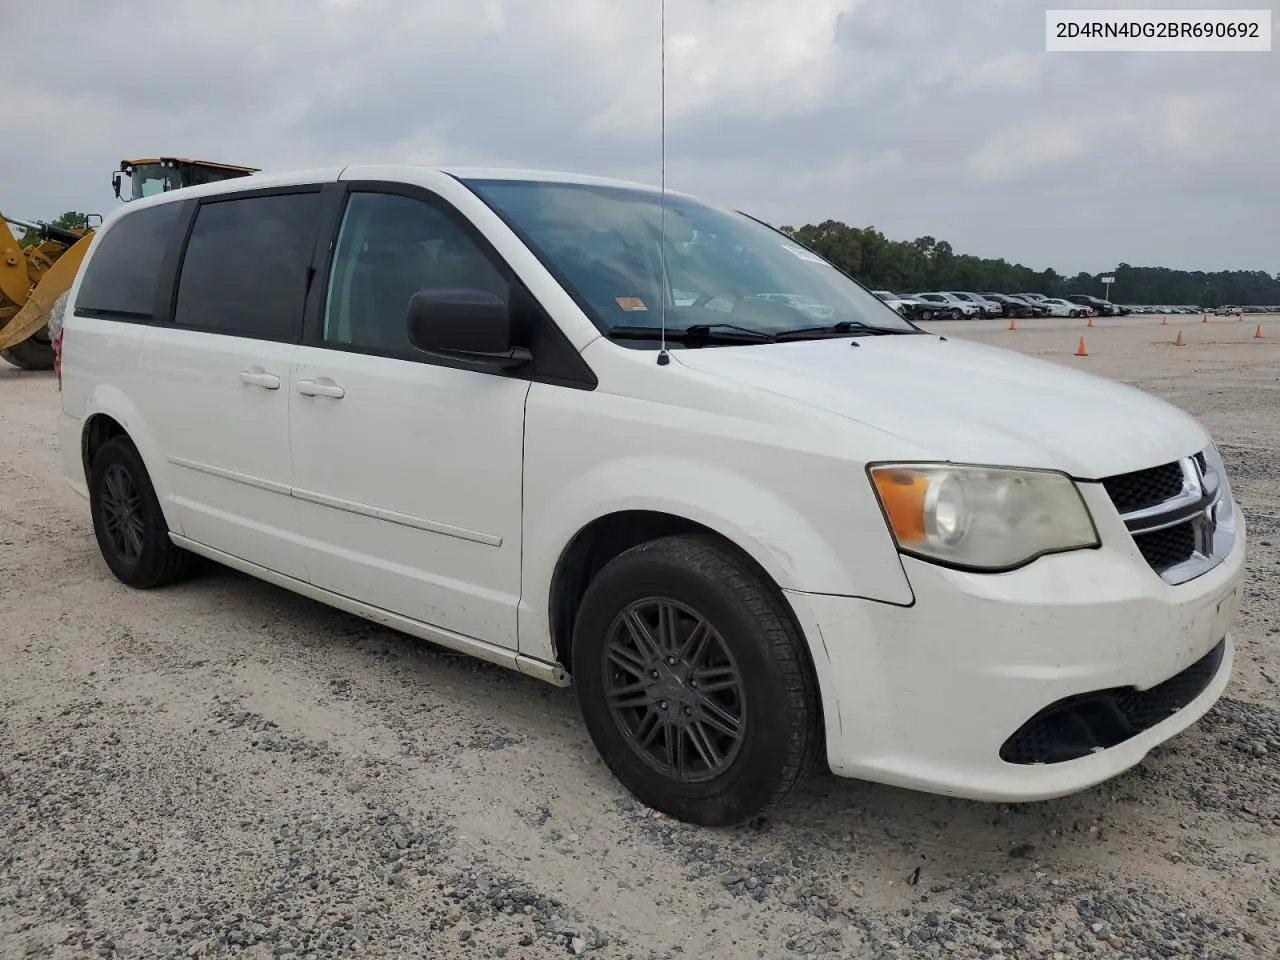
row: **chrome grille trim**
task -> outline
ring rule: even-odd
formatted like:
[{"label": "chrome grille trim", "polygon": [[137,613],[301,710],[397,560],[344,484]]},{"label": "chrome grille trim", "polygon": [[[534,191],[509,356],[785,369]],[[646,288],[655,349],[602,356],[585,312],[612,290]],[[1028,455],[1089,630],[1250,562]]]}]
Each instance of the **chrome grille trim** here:
[{"label": "chrome grille trim", "polygon": [[1221,460],[1213,446],[1206,450],[1178,461],[1183,477],[1183,488],[1177,495],[1157,505],[1119,514],[1132,536],[1137,537],[1172,528],[1184,523],[1191,525],[1194,539],[1193,553],[1187,559],[1155,572],[1167,583],[1174,585],[1185,583],[1208,572],[1224,560],[1234,546],[1236,537],[1236,517],[1230,489]]}]

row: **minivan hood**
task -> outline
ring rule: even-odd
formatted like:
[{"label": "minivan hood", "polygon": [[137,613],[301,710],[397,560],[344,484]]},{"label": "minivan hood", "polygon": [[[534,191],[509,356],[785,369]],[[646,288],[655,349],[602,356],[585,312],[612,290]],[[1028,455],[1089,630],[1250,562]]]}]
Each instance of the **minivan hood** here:
[{"label": "minivan hood", "polygon": [[[788,343],[675,350],[671,355],[686,367],[808,404],[906,440],[941,460],[1063,470],[1080,479],[1097,479],[1165,463],[1201,450],[1211,442],[1208,434],[1195,420],[1175,406],[1126,385],[1006,349],[928,335],[886,335],[844,339],[823,339]],[[868,449],[866,459],[879,456]]]}]

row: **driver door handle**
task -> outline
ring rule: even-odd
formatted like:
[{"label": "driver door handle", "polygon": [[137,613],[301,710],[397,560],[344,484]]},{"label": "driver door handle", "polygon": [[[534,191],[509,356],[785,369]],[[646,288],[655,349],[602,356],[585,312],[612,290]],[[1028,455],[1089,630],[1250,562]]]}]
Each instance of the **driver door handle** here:
[{"label": "driver door handle", "polygon": [[240,372],[239,377],[242,383],[253,386],[258,386],[268,389],[279,389],[281,381],[278,376],[264,371],[260,368],[251,368]]},{"label": "driver door handle", "polygon": [[298,393],[307,396],[324,396],[339,399],[345,396],[345,389],[333,383],[328,383],[312,380],[300,380],[296,382]]}]

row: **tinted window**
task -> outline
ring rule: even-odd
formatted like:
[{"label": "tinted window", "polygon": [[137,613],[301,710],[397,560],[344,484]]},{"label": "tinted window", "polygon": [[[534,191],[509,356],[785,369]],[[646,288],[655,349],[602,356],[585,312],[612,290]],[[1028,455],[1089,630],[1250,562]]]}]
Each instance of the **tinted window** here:
[{"label": "tinted window", "polygon": [[439,208],[421,200],[398,195],[352,192],[343,218],[328,287],[324,326],[324,341],[378,352],[423,357],[409,345],[407,333],[407,305],[414,294],[422,290],[453,288],[482,289],[508,301],[509,284],[479,246]]},{"label": "tinted window", "polygon": [[199,209],[183,261],[174,320],[179,325],[225,333],[277,340],[297,340],[301,333],[308,270],[312,254],[319,211],[319,193],[310,193],[249,197],[203,204]]},{"label": "tinted window", "polygon": [[183,204],[170,202],[129,212],[101,234],[93,254],[87,263],[76,302],[76,312],[89,315],[148,321],[153,315],[162,263],[171,245],[179,240],[179,221]]}]

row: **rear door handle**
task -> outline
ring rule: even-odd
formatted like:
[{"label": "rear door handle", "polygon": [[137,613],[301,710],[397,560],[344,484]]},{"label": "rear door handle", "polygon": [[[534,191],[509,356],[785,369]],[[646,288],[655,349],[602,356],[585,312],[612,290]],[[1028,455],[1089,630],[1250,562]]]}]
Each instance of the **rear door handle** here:
[{"label": "rear door handle", "polygon": [[330,383],[324,383],[312,380],[300,380],[295,383],[300,394],[307,396],[322,396],[340,399],[345,396],[345,390],[340,386]]},{"label": "rear door handle", "polygon": [[258,386],[268,389],[278,389],[281,384],[280,378],[276,375],[268,373],[259,368],[252,368],[241,371],[239,375],[240,381],[248,385]]}]

